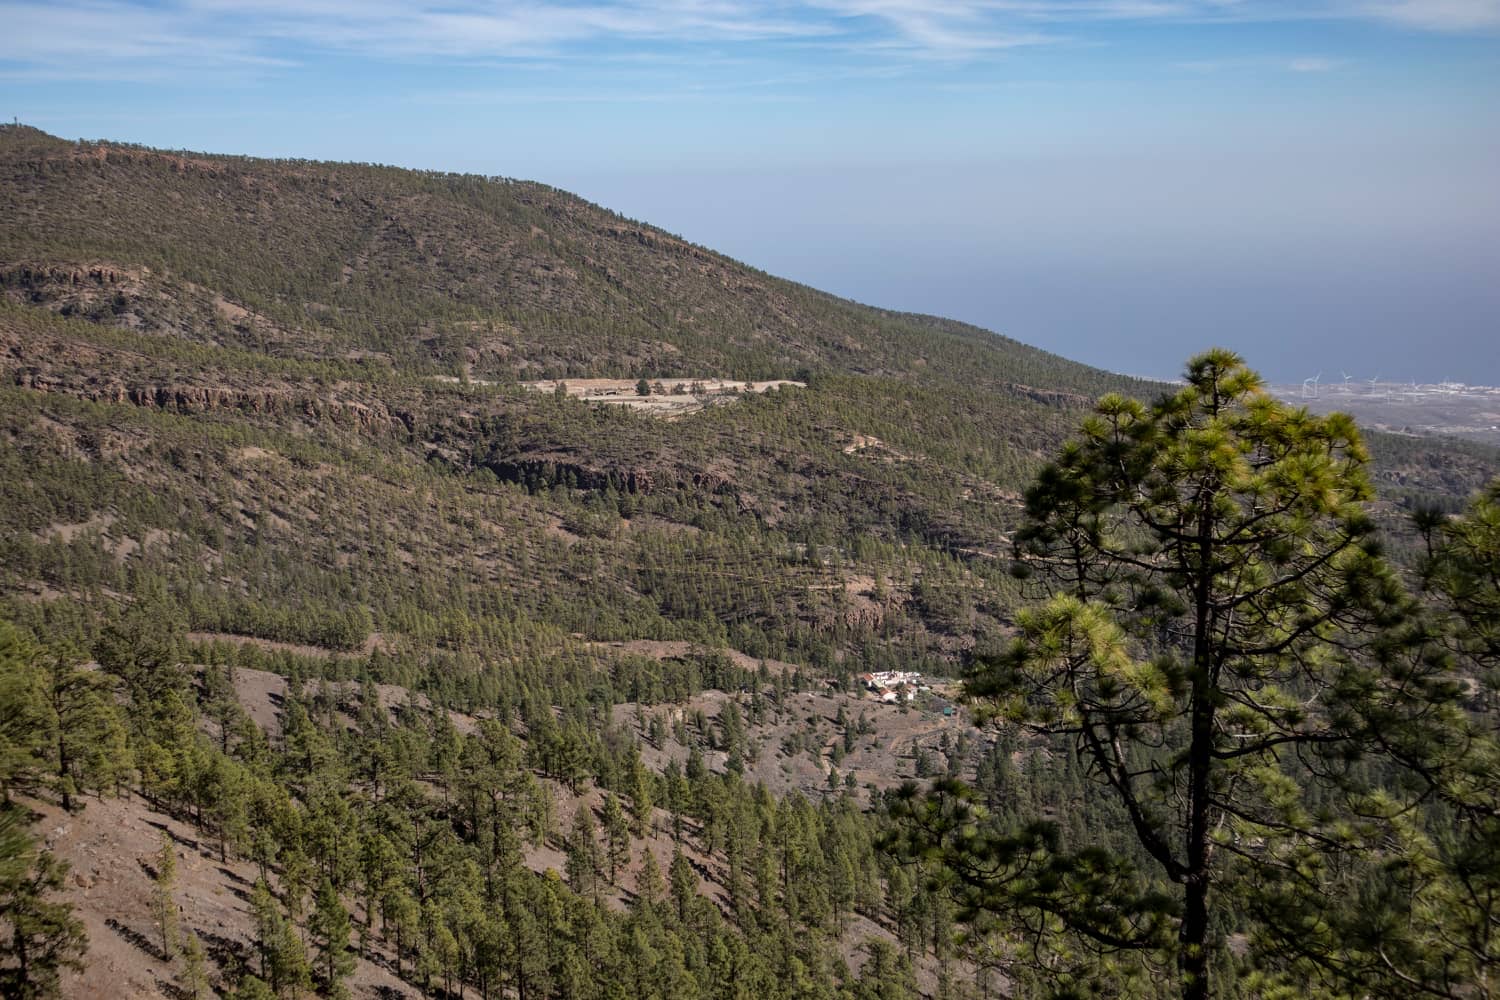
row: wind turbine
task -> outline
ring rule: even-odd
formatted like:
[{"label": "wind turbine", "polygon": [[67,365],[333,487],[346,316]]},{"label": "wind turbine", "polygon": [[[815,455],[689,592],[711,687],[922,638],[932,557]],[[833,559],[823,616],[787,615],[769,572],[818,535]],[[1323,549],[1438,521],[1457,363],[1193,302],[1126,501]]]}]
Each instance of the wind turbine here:
[{"label": "wind turbine", "polygon": [[1370,395],[1373,396],[1377,395],[1378,390],[1379,376],[1377,376],[1369,380],[1370,386]]},{"label": "wind turbine", "polygon": [[1353,376],[1350,375],[1341,371],[1343,382],[1343,391],[1346,395],[1351,394],[1350,383]]},{"label": "wind turbine", "polygon": [[1303,380],[1303,389],[1302,394],[1304,398],[1317,398],[1319,381],[1321,377],[1321,371],[1313,377]]}]

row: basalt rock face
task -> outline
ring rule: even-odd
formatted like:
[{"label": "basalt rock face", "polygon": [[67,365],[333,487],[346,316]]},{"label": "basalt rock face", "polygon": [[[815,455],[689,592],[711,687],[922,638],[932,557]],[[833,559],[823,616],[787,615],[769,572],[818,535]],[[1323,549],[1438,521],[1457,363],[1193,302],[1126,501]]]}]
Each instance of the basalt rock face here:
[{"label": "basalt rock face", "polygon": [[834,615],[837,626],[847,631],[854,632],[864,630],[877,633],[885,622],[887,607],[858,595],[849,599],[847,604]]},{"label": "basalt rock face", "polygon": [[479,464],[503,481],[521,485],[534,492],[560,485],[580,490],[608,490],[619,493],[644,496],[666,491],[687,491],[707,494],[718,499],[731,501],[742,511],[751,511],[754,505],[737,490],[732,481],[719,473],[668,468],[628,467],[603,467],[580,462],[575,456],[545,455],[486,460]]},{"label": "basalt rock face", "polygon": [[0,287],[34,292],[57,286],[78,288],[90,285],[100,287],[115,286],[125,282],[139,281],[147,272],[143,269],[129,269],[113,264],[72,265],[55,263],[40,262],[36,263],[17,263],[0,266]]},{"label": "basalt rock face", "polygon": [[411,413],[393,409],[381,402],[343,399],[332,393],[317,393],[285,387],[240,387],[182,382],[167,384],[129,383],[109,377],[71,377],[24,367],[13,372],[13,384],[37,392],[65,394],[96,402],[125,404],[183,414],[203,414],[215,411],[233,410],[250,415],[296,419],[315,424],[326,422],[345,426],[364,434],[407,434],[415,428],[415,418]]},{"label": "basalt rock face", "polygon": [[0,301],[41,308],[66,316],[74,316],[116,326],[143,327],[139,313],[141,301],[153,297],[147,289],[153,283],[150,269],[128,267],[108,262],[24,261],[0,264]]},{"label": "basalt rock face", "polygon": [[628,493],[650,493],[651,477],[647,473],[630,470],[615,470],[594,468],[555,458],[516,458],[512,459],[487,461],[481,464],[502,481],[518,484],[533,492],[559,485],[586,490],[611,490]]},{"label": "basalt rock face", "polygon": [[0,303],[39,309],[62,317],[205,344],[226,344],[254,350],[273,345],[284,354],[327,355],[328,337],[293,323],[279,322],[243,306],[220,293],[159,268],[131,266],[112,261],[79,261],[56,259],[6,261],[0,257]]},{"label": "basalt rock face", "polygon": [[1093,399],[1081,394],[1049,389],[1042,389],[1020,384],[1012,384],[1008,388],[1017,395],[1048,406],[1071,408],[1082,408],[1092,405]]}]

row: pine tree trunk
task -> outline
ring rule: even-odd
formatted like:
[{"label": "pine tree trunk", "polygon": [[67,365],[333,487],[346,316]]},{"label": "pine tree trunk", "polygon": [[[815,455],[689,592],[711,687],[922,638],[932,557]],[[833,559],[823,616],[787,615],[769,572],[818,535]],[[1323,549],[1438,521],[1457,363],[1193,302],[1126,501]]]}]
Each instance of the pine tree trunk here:
[{"label": "pine tree trunk", "polygon": [[72,798],[69,788],[69,773],[70,763],[60,715],[57,743],[59,781],[61,790],[61,803],[65,813],[70,813],[72,809]]},{"label": "pine tree trunk", "polygon": [[1194,591],[1195,625],[1190,715],[1191,737],[1189,752],[1189,813],[1185,847],[1186,861],[1184,913],[1179,935],[1178,969],[1184,1000],[1205,1000],[1209,995],[1207,942],[1209,927],[1207,900],[1210,880],[1209,865],[1209,802],[1215,708],[1213,659],[1211,649],[1211,593],[1213,560],[1211,492],[1205,489],[1198,520],[1197,544],[1200,563]]},{"label": "pine tree trunk", "polygon": [[1194,877],[1187,883],[1184,916],[1179,938],[1180,951],[1178,964],[1184,1000],[1207,1000],[1209,995],[1207,941],[1208,923],[1207,897],[1208,881],[1206,877]]},{"label": "pine tree trunk", "polygon": [[1209,996],[1207,943],[1209,927],[1207,898],[1210,885],[1209,800],[1209,784],[1214,714],[1206,667],[1195,670],[1189,773],[1190,808],[1186,847],[1187,861],[1185,883],[1184,913],[1179,938],[1179,969],[1183,1000],[1205,1000]]},{"label": "pine tree trunk", "polygon": [[29,984],[29,960],[26,946],[27,942],[24,932],[19,928],[14,928],[13,933],[13,950],[17,960],[20,982]]}]

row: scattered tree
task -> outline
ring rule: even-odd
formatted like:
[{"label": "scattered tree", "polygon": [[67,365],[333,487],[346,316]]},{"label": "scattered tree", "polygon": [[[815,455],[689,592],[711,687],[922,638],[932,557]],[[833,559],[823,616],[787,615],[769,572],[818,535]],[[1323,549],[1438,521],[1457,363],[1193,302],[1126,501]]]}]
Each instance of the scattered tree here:
[{"label": "scattered tree", "polygon": [[200,939],[194,931],[188,929],[182,937],[181,952],[184,962],[184,970],[182,976],[183,988],[193,1000],[201,1000],[209,993],[209,986],[205,952]]},{"label": "scattered tree", "polygon": [[309,920],[309,931],[318,964],[328,990],[335,991],[340,988],[343,980],[354,970],[354,959],[349,953],[351,926],[349,917],[330,881],[325,878],[320,885],[316,897],[315,906]]},{"label": "scattered tree", "polygon": [[62,888],[68,867],[38,846],[26,831],[21,812],[0,808],[0,995],[25,1000],[40,1000],[59,996],[61,972],[65,969],[81,969],[87,940],[82,924],[72,916],[72,907],[53,898]]},{"label": "scattered tree", "polygon": [[170,834],[164,831],[161,835],[158,851],[154,858],[154,874],[151,893],[151,910],[161,941],[161,950],[164,955],[170,956],[176,948],[178,910],[174,895],[176,884],[176,853],[175,844]]}]

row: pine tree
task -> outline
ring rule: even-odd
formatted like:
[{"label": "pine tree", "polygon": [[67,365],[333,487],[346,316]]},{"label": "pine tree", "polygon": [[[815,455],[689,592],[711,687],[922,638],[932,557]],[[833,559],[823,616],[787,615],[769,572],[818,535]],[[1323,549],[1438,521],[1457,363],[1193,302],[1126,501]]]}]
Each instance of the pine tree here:
[{"label": "pine tree", "polygon": [[209,991],[209,986],[205,952],[201,941],[195,932],[188,930],[183,936],[181,944],[181,952],[184,962],[184,970],[182,976],[183,988],[193,1000],[201,1000]]},{"label": "pine tree", "polygon": [[151,894],[151,909],[161,940],[162,955],[170,956],[176,948],[178,920],[178,910],[174,895],[176,884],[176,854],[175,843],[169,833],[163,831],[157,853],[154,858],[154,875]]},{"label": "pine tree", "polygon": [[202,677],[204,689],[204,713],[215,722],[218,733],[220,752],[229,754],[233,734],[244,714],[235,692],[234,683],[234,669],[230,666],[215,663],[205,666]]},{"label": "pine tree", "polygon": [[252,889],[250,903],[255,929],[255,939],[259,960],[260,979],[264,980],[269,978],[271,965],[271,948],[276,926],[280,917],[274,897],[265,878],[263,877],[256,881]]},{"label": "pine tree", "polygon": [[112,785],[125,768],[129,753],[121,739],[122,731],[112,699],[108,674],[77,667],[75,657],[65,650],[54,650],[39,658],[42,669],[41,685],[52,735],[51,762],[63,808],[71,811],[74,805],[73,795],[89,788],[102,788]]},{"label": "pine tree", "polygon": [[276,928],[271,950],[272,958],[272,982],[278,992],[295,1000],[312,988],[311,967],[303,944],[298,935],[295,925],[289,920],[282,920]]},{"label": "pine tree", "polygon": [[638,908],[650,910],[662,901],[665,889],[659,865],[648,843],[643,849],[640,870],[637,879],[636,903]]},{"label": "pine tree", "polygon": [[[1344,898],[1319,890],[1318,880],[1305,879],[1253,899],[1268,938],[1278,951],[1296,956],[1279,970],[1279,981],[1300,984],[1321,980],[1333,989],[1385,996],[1485,997],[1494,994],[1500,974],[1500,780],[1500,718],[1495,711],[1500,684],[1500,481],[1495,481],[1458,517],[1420,510],[1414,519],[1428,546],[1419,568],[1429,614],[1416,627],[1389,637],[1378,651],[1402,689],[1421,693],[1410,701],[1393,700],[1379,688],[1349,691],[1349,713],[1363,718],[1399,770],[1400,779],[1362,804],[1379,835],[1373,847],[1340,872]],[[1303,861],[1304,871],[1328,878],[1316,865]]]},{"label": "pine tree", "polygon": [[389,888],[381,903],[384,935],[389,938],[394,946],[396,970],[400,975],[403,960],[407,957],[418,934],[421,913],[419,904],[403,884],[396,883]]},{"label": "pine tree", "polygon": [[261,977],[275,994],[296,997],[311,987],[311,971],[303,945],[292,922],[285,917],[265,880],[256,881],[251,893],[251,907],[255,925],[256,947],[259,955]]},{"label": "pine tree", "polygon": [[1330,849],[1347,828],[1317,806],[1326,796],[1316,774],[1344,775],[1370,740],[1345,714],[1321,707],[1350,685],[1379,685],[1379,664],[1348,653],[1399,624],[1408,607],[1394,576],[1378,557],[1374,525],[1363,507],[1373,494],[1363,469],[1369,459],[1351,419],[1340,414],[1316,417],[1273,400],[1236,355],[1218,349],[1190,361],[1185,387],[1150,406],[1108,395],[1027,493],[1026,522],[1015,537],[1019,569],[1041,580],[1050,598],[1018,616],[1019,636],[1006,654],[981,661],[967,679],[967,691],[1006,717],[1069,742],[1121,809],[1141,854],[1090,847],[1069,852],[1046,824],[1013,833],[996,831],[957,782],[940,782],[938,795],[907,813],[921,831],[916,839],[940,855],[968,911],[1009,910],[1048,922],[1082,946],[1171,957],[1184,1000],[1201,1000],[1209,994],[1209,969],[1225,942],[1216,932],[1215,906],[1233,908],[1235,886],[1296,877],[1288,858]]},{"label": "pine tree", "polygon": [[200,825],[215,832],[221,862],[226,861],[229,845],[243,842],[249,835],[249,818],[246,799],[248,780],[246,773],[232,759],[205,744],[195,758],[192,787],[193,796],[200,815]]},{"label": "pine tree", "polygon": [[698,893],[698,881],[691,865],[679,847],[674,850],[668,872],[671,896],[676,908],[676,914],[679,921],[686,923],[691,905]]},{"label": "pine tree", "polygon": [[314,909],[309,919],[308,929],[326,988],[332,991],[338,989],[344,978],[353,971],[355,962],[349,951],[351,928],[349,917],[330,881],[326,877],[321,883],[317,892]]},{"label": "pine tree", "polygon": [[639,837],[646,837],[652,831],[654,806],[653,785],[651,776],[641,761],[638,754],[633,754],[630,763],[628,793],[631,799],[631,813],[634,824],[634,834]]},{"label": "pine tree", "polygon": [[232,996],[232,1000],[277,1000],[275,992],[261,979],[253,975],[246,974],[240,981]]},{"label": "pine tree", "polygon": [[45,1000],[59,995],[61,972],[65,969],[81,970],[87,940],[82,924],[72,916],[72,907],[51,897],[61,891],[68,867],[37,846],[25,829],[23,815],[12,809],[0,809],[0,995],[25,1000]]},{"label": "pine tree", "polygon": [[169,692],[180,692],[186,684],[182,666],[182,637],[184,626],[180,609],[161,593],[154,593],[130,606],[104,628],[94,648],[94,656],[106,671],[123,679],[127,685],[132,703],[148,713],[132,720],[142,727],[152,722],[157,708]]},{"label": "pine tree", "polygon": [[870,938],[865,944],[867,958],[853,995],[860,1000],[906,1000],[917,995],[916,984],[909,961],[887,941],[879,938]]},{"label": "pine tree", "polygon": [[9,803],[13,790],[33,788],[40,782],[45,771],[48,744],[47,713],[40,672],[35,667],[41,653],[8,623],[0,621],[0,802]]},{"label": "pine tree", "polygon": [[597,898],[600,861],[595,825],[592,813],[586,803],[580,801],[575,809],[573,824],[566,845],[566,872],[569,886],[578,894]]},{"label": "pine tree", "polygon": [[617,884],[618,870],[627,863],[629,857],[630,837],[629,824],[617,798],[612,795],[605,795],[603,817],[606,845],[606,853],[609,869],[609,877],[611,884]]}]

